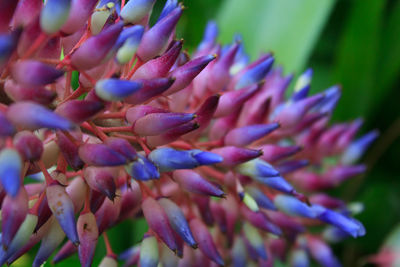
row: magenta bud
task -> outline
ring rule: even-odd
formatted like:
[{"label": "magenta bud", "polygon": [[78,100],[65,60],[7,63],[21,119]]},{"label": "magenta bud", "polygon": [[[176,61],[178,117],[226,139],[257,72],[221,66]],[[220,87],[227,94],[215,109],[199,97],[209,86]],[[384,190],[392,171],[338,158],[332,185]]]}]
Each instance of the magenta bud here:
[{"label": "magenta bud", "polygon": [[283,175],[288,173],[296,171],[309,165],[310,164],[309,160],[304,159],[302,160],[288,160],[280,163],[276,165],[276,169]]},{"label": "magenta bud", "polygon": [[271,222],[265,214],[261,212],[256,212],[252,211],[248,208],[243,205],[241,207],[241,211],[242,215],[246,218],[246,220],[259,229],[269,232],[277,236],[281,236],[282,235],[282,231],[281,230],[278,226]]},{"label": "magenta bud", "polygon": [[124,156],[112,149],[108,146],[104,144],[85,144],[80,146],[78,152],[81,159],[87,164],[97,166],[115,166],[124,165],[127,160]]},{"label": "magenta bud", "polygon": [[206,224],[210,226],[214,224],[214,220],[213,215],[211,211],[210,204],[210,197],[201,195],[193,195],[192,197],[197,206],[200,213],[202,219]]},{"label": "magenta bud", "polygon": [[114,199],[116,195],[116,185],[114,179],[115,179],[113,171],[106,167],[87,167],[84,171],[84,176],[85,180],[89,186],[92,189],[102,193],[107,196],[110,200]]},{"label": "magenta bud", "polygon": [[224,208],[220,203],[213,201],[211,201],[210,204],[211,211],[213,215],[213,217],[219,228],[222,233],[226,235],[228,230],[227,219],[226,213]]},{"label": "magenta bud", "polygon": [[240,46],[240,43],[236,43],[230,47],[228,51],[221,56],[215,63],[212,67],[209,78],[208,83],[208,88],[213,92],[218,92],[224,89],[228,83],[231,77],[230,72],[230,68],[234,61],[237,52]]},{"label": "magenta bud", "polygon": [[4,0],[0,2],[0,34],[6,32],[8,32],[10,22],[13,16],[13,15],[18,3],[18,1],[10,0]]},{"label": "magenta bud", "polygon": [[61,248],[53,258],[52,261],[54,263],[58,263],[67,258],[71,256],[76,253],[78,249],[71,241],[67,241]]},{"label": "magenta bud", "polygon": [[94,254],[99,234],[98,228],[96,223],[96,219],[93,213],[89,212],[88,213],[84,213],[79,216],[77,223],[77,229],[80,242],[78,248],[78,252],[81,266],[90,267],[92,264]]},{"label": "magenta bud", "polygon": [[307,246],[309,250],[311,255],[321,266],[340,267],[341,265],[338,260],[334,255],[331,249],[325,242],[318,238],[309,236],[307,239]]},{"label": "magenta bud", "polygon": [[177,59],[179,55],[183,45],[183,41],[175,41],[169,49],[169,50],[159,57],[158,57],[147,62],[143,65],[137,69],[137,70],[134,74],[131,79],[133,80],[140,79],[152,79],[156,78],[165,77]]},{"label": "magenta bud", "polygon": [[267,144],[260,147],[259,148],[263,153],[261,157],[264,160],[268,162],[272,162],[277,161],[290,156],[300,151],[302,148],[298,146],[282,146],[271,144]]},{"label": "magenta bud", "polygon": [[0,181],[2,186],[6,193],[13,197],[17,195],[20,189],[21,185],[21,175],[23,164],[22,159],[19,153],[14,149],[9,148],[5,148],[0,151]]},{"label": "magenta bud", "polygon": [[176,80],[172,86],[163,94],[165,95],[169,95],[179,91],[183,89],[188,86],[197,75],[212,61],[217,57],[214,55],[207,55],[192,60],[177,68],[173,70],[170,74],[170,76],[175,78]]},{"label": "magenta bud", "polygon": [[81,100],[70,100],[58,106],[54,112],[68,119],[73,122],[79,124],[94,117],[98,113],[104,108],[104,104],[100,102],[95,101]]},{"label": "magenta bud", "polygon": [[77,232],[74,211],[74,205],[71,199],[66,192],[64,187],[57,183],[54,183],[46,188],[46,193],[49,206],[53,214],[56,218],[66,235],[75,245],[79,245],[79,238]]},{"label": "magenta bud", "polygon": [[28,161],[36,161],[40,159],[44,150],[42,141],[34,134],[32,132],[26,131],[22,131],[17,133],[14,137],[13,142],[14,146],[18,151],[23,158]]},{"label": "magenta bud", "polygon": [[47,105],[53,102],[57,95],[56,93],[46,89],[42,87],[34,87],[22,86],[15,84],[12,80],[8,80],[5,84],[4,89],[8,97],[9,97],[16,102],[21,101],[32,101],[43,105]]},{"label": "magenta bud", "polygon": [[152,136],[146,137],[146,139],[147,143],[151,146],[159,146],[167,144],[174,141],[178,139],[183,135],[193,131],[199,128],[199,124],[196,122],[189,122],[187,123],[186,123],[166,131],[162,134],[157,136]]},{"label": "magenta bud", "polygon": [[[84,163],[80,157],[79,156],[78,152],[79,146],[71,140],[61,131],[57,131],[56,134],[57,138],[56,140],[57,144],[63,155],[69,166],[73,168],[75,170],[81,169],[83,167]],[[72,134],[76,139],[76,137],[72,132]],[[80,136],[77,140],[81,140]]]},{"label": "magenta bud", "polygon": [[12,104],[7,110],[7,118],[15,125],[20,127],[24,129],[32,130],[36,130],[42,128],[56,129],[65,130],[70,130],[75,127],[70,121],[62,117],[48,109],[38,104],[27,101]]},{"label": "magenta bud", "polygon": [[251,85],[242,89],[233,91],[229,91],[223,94],[220,98],[218,106],[216,111],[214,115],[216,117],[222,117],[231,114],[236,111],[251,97],[259,90],[260,86],[256,84],[257,85]]},{"label": "magenta bud", "polygon": [[158,113],[165,113],[169,111],[165,110],[155,107],[148,105],[139,105],[141,106],[136,106],[128,109],[126,113],[126,119],[130,124],[134,124],[138,119],[147,115],[147,114]]},{"label": "magenta bud", "polygon": [[255,141],[264,137],[281,126],[277,123],[272,123],[270,124],[258,124],[246,126],[234,129],[228,132],[224,139],[224,144],[234,146],[239,146],[239,147],[248,145]]},{"label": "magenta bud", "polygon": [[132,161],[137,159],[137,153],[130,143],[126,140],[121,138],[113,137],[107,138],[104,143],[112,149],[125,157],[128,161]]},{"label": "magenta bud", "polygon": [[193,193],[205,195],[209,196],[224,197],[225,193],[220,189],[216,186],[201,176],[197,172],[190,170],[177,170],[173,172],[173,177],[178,184],[185,190]]},{"label": "magenta bud", "polygon": [[167,90],[174,84],[175,80],[175,78],[154,78],[156,79],[144,80],[136,80],[136,82],[140,82],[143,85],[141,89],[124,99],[124,102],[130,104],[141,104],[152,99],[152,98],[157,96],[163,93]]},{"label": "magenta bud", "polygon": [[131,179],[130,186],[125,189],[122,193],[121,200],[121,208],[119,216],[119,221],[121,221],[128,218],[132,218],[139,210],[142,199],[142,194],[139,186],[137,182]]},{"label": "magenta bud", "polygon": [[61,28],[61,31],[66,34],[72,34],[76,32],[82,28],[86,23],[92,13],[94,8],[96,5],[98,1],[96,0],[71,0],[71,5],[70,12],[68,18]]},{"label": "magenta bud", "polygon": [[0,112],[0,135],[1,137],[10,136],[14,134],[15,130],[15,128],[7,118],[5,114],[1,111]]},{"label": "magenta bud", "polygon": [[80,70],[87,70],[99,65],[104,59],[113,46],[122,30],[123,26],[122,23],[117,23],[105,29],[97,35],[91,37],[79,47],[76,51],[71,57],[71,64],[75,67]]},{"label": "magenta bud", "polygon": [[155,199],[149,197],[144,199],[142,203],[142,210],[145,218],[149,226],[158,236],[170,249],[176,253],[178,250],[177,243],[167,216],[166,214],[160,205]]},{"label": "magenta bud", "polygon": [[231,129],[235,128],[238,116],[239,116],[240,112],[240,110],[230,115],[215,120],[213,124],[212,124],[210,128],[209,135],[210,140],[218,140],[223,139],[223,138]]},{"label": "magenta bud", "polygon": [[16,196],[14,197],[7,195],[5,197],[2,204],[1,215],[1,224],[2,232],[1,241],[4,248],[8,248],[12,240],[20,227],[24,221],[26,216],[28,212],[28,196],[26,190],[23,188],[21,188]]},{"label": "magenta bud", "polygon": [[49,219],[52,215],[52,211],[50,209],[48,205],[47,197],[46,195],[40,203],[39,202],[38,213],[38,222],[35,228],[34,232],[37,233],[40,229],[41,231],[41,227],[45,225],[45,224]]},{"label": "magenta bud", "polygon": [[16,28],[20,26],[26,26],[32,22],[37,16],[41,10],[43,5],[43,1],[39,0],[20,0],[14,13],[12,24],[13,28]]},{"label": "magenta bud", "polygon": [[[103,233],[105,231],[111,227],[117,222],[119,214],[120,214],[121,206],[121,197],[117,197],[112,201],[106,197],[98,210],[95,213],[96,220],[99,234]],[[117,191],[118,196],[119,195],[119,191]]]},{"label": "magenta bud", "polygon": [[157,22],[154,26],[144,33],[142,40],[137,50],[137,54],[142,61],[147,61],[162,53],[163,50],[166,45],[171,34],[174,29],[182,13],[183,7],[179,6],[173,10],[165,17],[161,20]]},{"label": "magenta bud", "polygon": [[217,154],[221,156],[222,156],[223,160],[220,164],[225,166],[232,167],[245,162],[261,156],[263,151],[259,150],[251,149],[232,146],[224,146],[224,147],[213,149],[210,152]]},{"label": "magenta bud", "polygon": [[58,70],[51,66],[34,60],[22,60],[13,65],[11,74],[14,80],[19,84],[23,86],[28,86],[32,87],[43,86],[54,82],[64,74],[63,70]]},{"label": "magenta bud", "polygon": [[218,251],[210,233],[209,232],[206,226],[202,221],[196,218],[195,218],[190,221],[190,227],[193,231],[194,237],[198,244],[199,249],[211,260],[221,266],[225,264],[221,256]]},{"label": "magenta bud", "polygon": [[98,191],[94,190],[92,190],[90,196],[90,210],[94,213],[98,211],[101,206],[104,202],[105,198],[106,200],[106,195]]},{"label": "magenta bud", "polygon": [[337,166],[331,169],[324,174],[324,178],[330,181],[334,184],[338,184],[350,178],[363,173],[366,171],[366,166],[362,164],[361,165],[345,166]]},{"label": "magenta bud", "polygon": [[152,136],[161,134],[172,128],[174,128],[178,126],[188,122],[194,119],[197,115],[186,113],[152,113],[138,119],[135,123],[133,127],[133,131],[138,134],[144,136]]},{"label": "magenta bud", "polygon": [[42,29],[46,34],[50,35],[58,32],[67,20],[70,12],[71,0],[47,0],[44,6],[41,11],[40,18],[40,25]]}]

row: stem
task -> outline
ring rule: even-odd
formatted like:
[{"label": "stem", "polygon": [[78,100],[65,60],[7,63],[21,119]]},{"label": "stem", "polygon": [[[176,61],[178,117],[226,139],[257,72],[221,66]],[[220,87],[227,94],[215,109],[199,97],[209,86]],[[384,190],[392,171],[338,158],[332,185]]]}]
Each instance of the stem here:
[{"label": "stem", "polygon": [[116,256],[112,249],[108,236],[106,232],[104,232],[103,235],[104,242],[106,247],[107,255],[108,256],[114,257]]},{"label": "stem", "polygon": [[39,198],[35,203],[33,207],[31,208],[30,213],[30,214],[37,215],[38,215],[39,208],[42,201],[44,201],[44,197],[46,196],[45,191],[44,191],[40,193]]},{"label": "stem", "polygon": [[136,71],[143,63],[137,56],[136,59],[137,57],[137,61],[136,63],[129,73],[128,74],[126,78],[126,80],[130,80],[130,79]]},{"label": "stem", "polygon": [[152,152],[151,151],[145,143],[139,136],[137,139],[137,141],[144,151],[145,151],[146,155],[148,155]]},{"label": "stem", "polygon": [[48,173],[47,169],[44,164],[42,160],[39,160],[37,163],[37,165],[42,172],[45,178],[46,184],[46,185],[50,185],[53,181],[53,179],[49,173]]},{"label": "stem", "polygon": [[97,85],[96,84],[96,80],[88,74],[85,72],[84,71],[80,71],[80,75],[81,73],[84,77],[88,79],[90,83],[92,83],[93,86]]},{"label": "stem", "polygon": [[90,213],[91,211],[90,206],[90,202],[91,190],[89,186],[88,185],[86,192],[84,207],[82,211],[83,215],[85,213]]},{"label": "stem", "polygon": [[219,180],[223,181],[225,177],[225,174],[219,171],[214,169],[214,168],[207,166],[203,166],[199,168],[202,171],[213,178],[215,178]]},{"label": "stem", "polygon": [[33,55],[37,50],[39,50],[42,45],[45,44],[46,39],[49,38],[46,34],[42,33],[35,39],[35,40],[32,45],[33,46],[30,46],[27,52],[23,55],[21,59],[26,59]]},{"label": "stem", "polygon": [[92,128],[95,134],[103,141],[105,141],[108,137],[103,130],[96,126],[93,122],[89,121],[88,123]]},{"label": "stem", "polygon": [[69,71],[66,76],[65,85],[64,99],[65,98],[67,98],[70,94],[71,96],[71,91],[70,91],[72,75],[72,71]]},{"label": "stem", "polygon": [[114,132],[132,132],[132,130],[131,126],[120,126],[116,127],[98,127],[99,129],[105,133]]},{"label": "stem", "polygon": [[67,162],[62,153],[60,153],[58,157],[57,163],[57,167],[56,169],[57,171],[65,174],[67,169],[68,164],[67,163]]},{"label": "stem", "polygon": [[149,196],[153,197],[154,198],[155,196],[153,192],[141,181],[138,181],[138,183],[140,187],[141,191],[143,195],[143,199],[144,199]]}]

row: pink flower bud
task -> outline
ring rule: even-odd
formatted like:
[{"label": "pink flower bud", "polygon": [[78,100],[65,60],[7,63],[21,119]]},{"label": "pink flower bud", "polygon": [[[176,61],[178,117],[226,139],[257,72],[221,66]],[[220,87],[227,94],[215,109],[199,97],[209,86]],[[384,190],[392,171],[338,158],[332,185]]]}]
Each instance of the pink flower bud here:
[{"label": "pink flower bud", "polygon": [[8,97],[9,97],[16,102],[18,101],[22,101],[26,100],[35,102],[40,104],[47,105],[53,102],[57,95],[56,93],[46,89],[42,87],[34,87],[22,86],[15,84],[12,80],[8,80],[5,84],[4,89]]},{"label": "pink flower bud", "polygon": [[250,144],[255,141],[264,137],[273,131],[277,129],[280,125],[277,123],[273,123],[269,124],[258,124],[236,128],[228,132],[224,139],[224,143],[227,145],[238,146],[245,146]]},{"label": "pink flower bud", "polygon": [[28,131],[21,131],[16,134],[13,140],[13,143],[15,147],[23,158],[28,161],[36,161],[40,159],[44,150],[42,141],[35,135],[32,133]]},{"label": "pink flower bud", "polygon": [[82,207],[83,206],[87,190],[87,186],[82,177],[78,176],[79,177],[75,177],[72,181],[70,181],[68,186],[66,187],[66,191],[70,197],[74,205],[74,210],[76,214]]},{"label": "pink flower bud", "polygon": [[186,123],[166,131],[162,134],[157,136],[150,136],[146,137],[146,140],[149,146],[159,146],[167,144],[174,141],[178,139],[182,136],[199,128],[199,124],[196,122],[189,122],[187,123]]},{"label": "pink flower bud", "polygon": [[261,156],[262,155],[262,151],[261,150],[257,150],[232,146],[225,146],[223,147],[214,149],[209,152],[215,153],[223,157],[224,161],[219,164],[224,166],[233,167],[237,165],[253,159]]},{"label": "pink flower bud", "polygon": [[67,241],[61,248],[53,258],[52,261],[53,263],[57,263],[67,258],[76,253],[78,249],[71,241]]},{"label": "pink flower bud", "polygon": [[121,208],[119,216],[119,221],[121,221],[128,218],[132,218],[139,210],[142,199],[142,194],[139,186],[137,182],[131,179],[130,186],[125,189],[122,193],[121,200]]},{"label": "pink flower bud", "polygon": [[141,105],[139,106],[133,107],[128,109],[126,113],[126,119],[130,124],[134,124],[138,119],[143,117],[147,115],[147,114],[158,113],[165,113],[169,111],[167,111],[162,109],[147,105]]},{"label": "pink flower bud", "polygon": [[70,12],[68,18],[61,28],[61,31],[66,34],[70,34],[74,33],[80,29],[85,25],[87,21],[98,1],[96,0],[72,0],[71,3],[71,7]]},{"label": "pink flower bud", "polygon": [[62,76],[65,73],[61,70],[56,69],[49,65],[33,60],[22,60],[13,65],[12,70],[12,76],[15,81],[19,84],[23,86],[27,86],[34,87],[41,86],[55,82],[55,80]]},{"label": "pink flower bud", "polygon": [[272,144],[269,144],[258,147],[262,150],[263,154],[261,157],[264,160],[268,162],[272,162],[277,161],[290,156],[300,151],[302,147],[296,146],[280,146]]},{"label": "pink flower bud", "polygon": [[177,170],[173,172],[173,177],[176,182],[185,190],[190,192],[209,196],[213,196],[222,197],[225,195],[223,191],[198,174],[197,172],[190,170]]},{"label": "pink flower bud", "polygon": [[127,160],[124,156],[112,149],[108,146],[104,144],[85,144],[80,146],[78,152],[81,159],[87,164],[97,166],[115,166],[124,165]]},{"label": "pink flower bud", "polygon": [[175,80],[174,78],[154,78],[156,79],[144,80],[136,80],[136,82],[140,82],[143,85],[141,89],[124,99],[124,102],[130,104],[135,104],[135,105],[144,103],[159,95],[163,93],[167,90],[174,84]]},{"label": "pink flower bud", "polygon": [[241,207],[241,212],[243,215],[251,224],[260,229],[271,233],[277,236],[283,235],[281,230],[278,226],[271,222],[265,214],[261,212],[256,212],[252,211],[243,205]]},{"label": "pink flower bud", "polygon": [[[117,222],[119,214],[120,214],[121,206],[121,197],[117,197],[112,201],[106,197],[98,210],[95,213],[96,220],[99,234],[103,233],[105,231],[111,227]],[[117,193],[119,195],[118,190]]]},{"label": "pink flower bud", "polygon": [[91,266],[99,234],[95,216],[90,212],[84,213],[79,216],[77,223],[77,229],[79,237],[80,243],[78,247],[79,258],[82,266]]},{"label": "pink flower bud", "polygon": [[[73,168],[74,170],[78,170],[82,168],[84,164],[84,163],[79,156],[78,152],[79,146],[71,140],[61,131],[57,131],[56,134],[57,138],[56,140],[57,144],[63,155],[69,166]],[[76,138],[77,141],[81,140],[81,136],[79,136],[79,139],[72,131],[72,136]]]},{"label": "pink flower bud", "polygon": [[105,167],[87,167],[84,171],[84,177],[90,188],[97,191],[102,193],[108,197],[112,201],[115,197],[116,189],[116,185],[114,179],[115,179],[113,171],[109,168]]},{"label": "pink flower bud", "polygon": [[12,18],[14,11],[15,10],[18,3],[18,1],[10,0],[2,0],[0,4],[0,34],[8,31],[9,27],[9,24]]},{"label": "pink flower bud", "polygon": [[94,116],[104,108],[104,105],[100,102],[84,100],[70,100],[60,105],[56,108],[55,113],[56,113],[78,124],[79,124],[94,117]]},{"label": "pink flower bud", "polygon": [[137,157],[137,153],[130,143],[126,140],[122,138],[111,137],[106,139],[104,143],[112,149],[125,157],[126,157],[127,160],[132,161],[136,159]]},{"label": "pink flower bud", "polygon": [[14,13],[12,24],[13,28],[16,28],[20,26],[26,26],[32,22],[40,12],[41,9],[43,5],[43,1],[39,0],[20,0]]}]

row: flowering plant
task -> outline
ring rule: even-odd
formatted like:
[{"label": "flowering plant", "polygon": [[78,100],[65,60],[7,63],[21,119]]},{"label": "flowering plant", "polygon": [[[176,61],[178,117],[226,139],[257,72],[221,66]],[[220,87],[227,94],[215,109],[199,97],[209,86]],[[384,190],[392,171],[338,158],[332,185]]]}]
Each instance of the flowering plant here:
[{"label": "flowering plant", "polygon": [[[175,28],[184,8],[175,0],[167,0],[155,25],[149,25],[149,18],[155,0],[114,1],[110,0],[49,0],[44,4],[39,0],[1,1],[0,12],[0,66],[2,95],[0,106],[0,167],[2,228],[0,262],[10,264],[40,242],[33,266],[42,265],[67,237],[67,241],[52,259],[56,263],[77,252],[82,266],[91,266],[99,236],[103,236],[108,251],[100,266],[117,266],[117,260],[107,236],[107,230],[128,219],[144,216],[150,228],[141,242],[119,256],[127,265],[155,266],[159,263],[166,266],[206,266],[219,265],[246,266],[251,262],[270,267],[275,260],[287,260],[294,266],[308,266],[310,256],[323,266],[340,266],[327,244],[350,236],[357,237],[366,234],[363,225],[352,217],[353,209],[340,200],[320,192],[337,186],[349,178],[365,171],[365,165],[355,164],[378,134],[374,131],[354,139],[362,121],[329,125],[329,120],[340,96],[340,87],[334,86],[319,94],[309,95],[312,71],[308,70],[297,79],[292,96],[284,97],[293,76],[284,76],[281,67],[274,67],[274,55],[265,54],[251,64],[239,39],[223,47],[216,42],[217,28],[213,21],[208,24],[202,41],[192,56],[182,50],[183,41],[175,38]],[[71,88],[72,76],[79,74],[79,87]],[[34,183],[27,183],[25,177],[33,177]]]}]

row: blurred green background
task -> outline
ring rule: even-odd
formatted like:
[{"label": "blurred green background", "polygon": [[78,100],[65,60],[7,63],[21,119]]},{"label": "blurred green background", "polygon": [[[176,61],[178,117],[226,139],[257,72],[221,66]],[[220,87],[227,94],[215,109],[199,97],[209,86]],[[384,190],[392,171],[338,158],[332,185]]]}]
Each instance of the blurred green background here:
[{"label": "blurred green background", "polygon": [[[365,175],[347,182],[339,189],[331,192],[349,201],[359,201],[365,203],[365,211],[357,217],[364,223],[367,230],[367,236],[354,240],[349,240],[333,248],[345,266],[361,266],[366,256],[377,252],[386,236],[400,221],[400,84],[400,0],[388,1],[380,0],[229,0],[185,0],[184,4],[186,9],[179,23],[177,35],[185,39],[185,47],[191,52],[201,40],[204,28],[208,20],[215,19],[220,27],[220,40],[224,43],[231,42],[234,33],[241,33],[246,50],[254,60],[261,52],[274,51],[277,64],[283,65],[286,73],[299,74],[308,67],[314,68],[312,87],[313,92],[322,90],[334,84],[342,84],[342,97],[334,114],[334,121],[345,121],[361,117],[365,120],[362,132],[378,128],[382,135],[369,151],[364,160],[370,167]],[[139,240],[146,229],[144,221],[126,222],[109,232],[110,240],[116,252],[120,252]],[[100,239],[94,264],[96,267],[105,251],[103,243]],[[78,266],[79,262],[76,256],[58,266]],[[157,17],[165,1],[158,0],[152,17]],[[25,265],[30,260],[26,258],[14,265]]]}]

